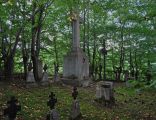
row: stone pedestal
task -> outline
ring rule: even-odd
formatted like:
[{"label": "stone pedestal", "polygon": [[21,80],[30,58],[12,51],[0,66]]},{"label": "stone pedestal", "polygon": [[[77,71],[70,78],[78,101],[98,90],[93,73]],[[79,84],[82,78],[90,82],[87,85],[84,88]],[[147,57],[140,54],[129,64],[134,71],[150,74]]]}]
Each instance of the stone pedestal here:
[{"label": "stone pedestal", "polygon": [[113,87],[113,83],[111,82],[102,81],[98,83],[96,89],[96,97],[95,101],[96,101],[102,105],[109,107],[113,107],[111,106],[115,104],[114,94]]},{"label": "stone pedestal", "polygon": [[50,120],[59,120],[60,118],[59,119],[59,114],[57,110],[56,109],[52,109],[51,111],[50,109],[49,116]]},{"label": "stone pedestal", "polygon": [[98,83],[96,89],[96,99],[103,99],[107,101],[113,101],[114,97],[113,84],[113,82],[102,81]]},{"label": "stone pedestal", "polygon": [[34,73],[31,71],[30,70],[27,74],[26,83],[26,87],[29,87],[27,88],[37,86],[36,81],[35,83]]},{"label": "stone pedestal", "polygon": [[63,83],[71,85],[82,86],[88,86],[89,84],[89,64],[88,59],[84,53],[80,48],[76,49],[72,49],[72,51],[67,54],[64,58],[63,69],[63,80],[62,78]]},{"label": "stone pedestal", "polygon": [[43,75],[41,82],[41,85],[48,85],[49,84],[48,73],[46,72],[44,72]]},{"label": "stone pedestal", "polygon": [[72,120],[76,120],[81,117],[80,107],[79,102],[78,100],[74,100],[72,104],[71,111],[70,119]]}]

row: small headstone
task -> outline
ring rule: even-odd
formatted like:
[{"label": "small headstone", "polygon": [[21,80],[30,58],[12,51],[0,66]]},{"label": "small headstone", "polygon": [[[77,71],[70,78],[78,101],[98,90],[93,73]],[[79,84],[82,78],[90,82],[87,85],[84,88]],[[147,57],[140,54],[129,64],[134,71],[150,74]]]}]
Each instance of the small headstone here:
[{"label": "small headstone", "polygon": [[102,87],[99,85],[97,85],[96,88],[96,99],[100,99],[103,95],[102,94]]},{"label": "small headstone", "polygon": [[127,69],[124,74],[124,80],[126,84],[126,87],[130,87],[129,79],[130,75],[129,77],[129,71]]},{"label": "small headstone", "polygon": [[55,109],[55,105],[57,102],[57,98],[56,98],[54,93],[52,91],[51,94],[49,96],[50,99],[49,100],[47,103],[48,104],[46,105],[50,107],[50,110],[47,116],[46,120],[59,120],[59,114],[57,110]]},{"label": "small headstone", "polygon": [[29,63],[28,67],[28,71],[26,79],[26,87],[28,87],[37,86],[34,76],[34,74],[32,70],[33,66],[32,68],[32,63]]},{"label": "small headstone", "polygon": [[43,76],[41,81],[41,85],[48,85],[49,83],[48,75],[47,71],[47,67],[48,68],[46,64],[45,64],[43,68],[44,69]]},{"label": "small headstone", "polygon": [[80,107],[78,99],[77,101],[78,92],[76,87],[73,87],[73,89],[72,96],[74,100],[72,104],[71,111],[70,119],[72,120],[76,120],[80,118],[81,116]]},{"label": "small headstone", "polygon": [[10,100],[11,101],[7,101],[7,107],[8,108],[4,109],[4,117],[5,115],[7,119],[8,118],[10,120],[15,120],[16,118],[17,113],[21,110],[21,106],[19,105],[18,100],[14,97],[16,96],[12,96]]},{"label": "small headstone", "polygon": [[26,82],[29,83],[35,83],[35,80],[33,71],[29,71],[27,74]]},{"label": "small headstone", "polygon": [[106,104],[105,105],[110,103],[114,103],[114,95],[113,86],[113,82],[105,81],[101,81],[103,82],[99,82],[97,85],[96,90],[96,99],[98,100],[102,99],[100,100],[104,100],[102,101]]},{"label": "small headstone", "polygon": [[43,73],[43,79],[42,77],[41,84],[44,85],[48,85],[49,84],[48,73],[46,72]]},{"label": "small headstone", "polygon": [[59,120],[59,115],[57,110],[55,109],[53,109],[49,111],[49,119],[47,116],[47,120]]},{"label": "small headstone", "polygon": [[103,96],[106,101],[110,101],[111,99],[111,88],[110,84],[104,84],[103,86],[102,84],[103,92]]},{"label": "small headstone", "polygon": [[131,87],[130,81],[127,80],[126,83],[126,87]]}]

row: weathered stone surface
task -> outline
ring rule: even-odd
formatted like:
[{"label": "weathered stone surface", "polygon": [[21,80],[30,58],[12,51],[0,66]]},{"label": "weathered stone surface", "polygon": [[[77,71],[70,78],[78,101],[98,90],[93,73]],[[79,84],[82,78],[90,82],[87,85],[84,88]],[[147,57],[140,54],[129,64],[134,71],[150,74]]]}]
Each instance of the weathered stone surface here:
[{"label": "weathered stone surface", "polygon": [[49,115],[50,113],[50,120],[59,120],[60,118],[59,119],[59,114],[57,110],[56,109],[52,109],[52,111],[51,109]]},{"label": "weathered stone surface", "polygon": [[71,111],[71,119],[74,120],[81,116],[80,108],[79,101],[78,100],[74,100],[72,104]]},{"label": "weathered stone surface", "polygon": [[27,74],[26,82],[26,86],[27,88],[36,87],[37,85],[35,81],[34,74],[32,71],[29,71]]},{"label": "weathered stone surface", "polygon": [[[80,36],[79,19],[79,15],[76,13],[71,14],[75,16],[70,17],[72,18],[72,48],[70,52],[64,57],[63,70],[63,77],[68,79],[63,79],[63,82],[66,84],[72,84],[79,83],[76,85],[82,85],[82,87],[84,82],[81,81],[88,79],[89,77],[89,62],[87,57],[80,47]],[[73,77],[75,78],[71,78],[71,77]],[[72,79],[74,80],[72,81],[71,79]],[[73,82],[74,81],[76,82]]]},{"label": "weathered stone surface", "polygon": [[72,51],[65,56],[64,61],[63,68],[64,68],[63,72],[63,76],[66,77],[75,76],[75,78],[81,79],[81,80],[89,77],[89,64],[88,59],[81,49],[80,48],[76,51]]},{"label": "weathered stone surface", "polygon": [[49,84],[48,73],[46,72],[44,72],[43,75],[41,82],[41,85],[48,85]]},{"label": "weathered stone surface", "polygon": [[104,99],[108,101],[112,100],[111,99],[112,93],[110,92],[112,92],[110,84],[106,84],[102,85]]},{"label": "weathered stone surface", "polygon": [[103,81],[102,81],[98,83],[96,89],[96,97],[97,99],[104,98],[106,100],[112,100],[110,99],[114,98],[113,86],[113,82]]},{"label": "weathered stone surface", "polygon": [[27,74],[26,83],[35,83],[34,73],[31,71],[30,70]]},{"label": "weathered stone surface", "polygon": [[96,99],[98,99],[102,98],[103,94],[102,91],[103,93],[102,87],[99,85],[97,85],[96,88]]}]

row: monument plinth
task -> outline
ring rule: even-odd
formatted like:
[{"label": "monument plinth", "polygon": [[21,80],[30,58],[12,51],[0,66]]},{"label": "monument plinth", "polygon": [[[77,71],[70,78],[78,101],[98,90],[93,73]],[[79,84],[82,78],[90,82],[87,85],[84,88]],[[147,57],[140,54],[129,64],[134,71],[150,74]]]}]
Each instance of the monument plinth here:
[{"label": "monument plinth", "polygon": [[63,77],[62,79],[63,83],[75,86],[88,86],[90,82],[89,79],[89,62],[87,57],[80,47],[80,34],[79,21],[79,17],[78,15],[74,13],[71,18],[72,26],[72,45],[71,52],[70,50],[64,58],[63,69]]}]

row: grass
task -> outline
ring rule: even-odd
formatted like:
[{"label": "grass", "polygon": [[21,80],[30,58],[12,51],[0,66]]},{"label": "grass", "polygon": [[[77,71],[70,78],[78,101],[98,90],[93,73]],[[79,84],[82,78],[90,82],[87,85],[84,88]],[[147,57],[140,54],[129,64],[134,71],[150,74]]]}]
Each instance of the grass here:
[{"label": "grass", "polygon": [[[78,88],[79,94],[78,98],[80,102],[81,112],[83,116],[83,120],[155,120],[156,118],[156,97],[155,90],[145,90],[138,94],[135,89],[131,88],[121,87],[115,88],[115,93],[116,105],[111,108],[109,108],[102,106],[94,101],[95,97],[95,87],[91,88]],[[16,86],[15,84],[11,84],[9,85],[1,86],[0,89],[0,111],[2,115],[2,110],[7,100],[9,100],[10,96],[13,95],[17,96],[22,106],[22,110],[18,115],[18,119],[25,120],[43,120],[45,119],[49,109],[47,106],[48,97],[51,91],[55,93],[58,100],[56,107],[59,112],[61,120],[68,120],[70,113],[70,111],[72,100],[71,94],[72,88],[68,86],[64,86],[53,85],[46,87],[42,87],[27,89],[23,87]]]}]

